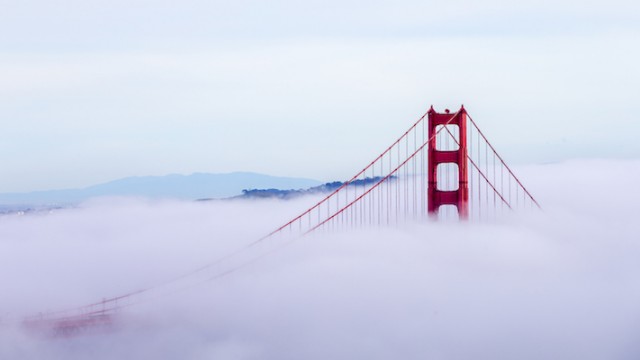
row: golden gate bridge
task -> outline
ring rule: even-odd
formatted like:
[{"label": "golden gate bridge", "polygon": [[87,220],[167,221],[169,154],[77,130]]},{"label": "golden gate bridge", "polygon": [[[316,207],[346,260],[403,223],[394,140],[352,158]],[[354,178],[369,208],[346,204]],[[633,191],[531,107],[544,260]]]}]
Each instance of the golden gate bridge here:
[{"label": "golden gate bridge", "polygon": [[[396,226],[404,223],[436,220],[489,221],[515,210],[524,211],[539,210],[540,206],[489,141],[462,105],[458,111],[437,113],[432,107],[386,149],[350,179],[321,199],[312,206],[266,235],[224,256],[220,257],[189,272],[155,285],[85,305],[58,311],[42,313],[24,318],[22,322],[27,328],[55,336],[69,336],[90,329],[111,326],[115,316],[126,308],[180,292],[229,275],[285,246],[300,237],[320,233],[378,226]],[[269,249],[262,246],[269,242],[277,245]],[[236,261],[243,255],[244,261]]]}]

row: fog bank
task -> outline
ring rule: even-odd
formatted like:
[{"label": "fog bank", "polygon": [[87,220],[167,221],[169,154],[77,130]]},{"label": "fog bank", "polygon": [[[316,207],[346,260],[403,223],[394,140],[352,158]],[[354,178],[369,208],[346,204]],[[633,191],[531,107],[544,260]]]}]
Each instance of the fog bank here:
[{"label": "fog bank", "polygon": [[79,208],[31,216],[0,216],[0,315],[5,325],[0,326],[0,359],[387,359],[637,359],[640,355],[640,281],[638,205],[640,198],[635,182],[640,176],[640,161],[584,160],[564,163],[522,167],[517,172],[545,210],[535,216],[510,216],[491,223],[418,223],[396,228],[378,228],[302,238],[235,273],[179,293],[131,307],[120,313],[115,330],[64,339],[38,338],[11,323],[23,315],[87,303],[163,281],[237,249],[269,232],[314,201],[309,198],[292,201],[243,201],[203,203],[150,201],[131,199],[104,199],[85,203]]}]

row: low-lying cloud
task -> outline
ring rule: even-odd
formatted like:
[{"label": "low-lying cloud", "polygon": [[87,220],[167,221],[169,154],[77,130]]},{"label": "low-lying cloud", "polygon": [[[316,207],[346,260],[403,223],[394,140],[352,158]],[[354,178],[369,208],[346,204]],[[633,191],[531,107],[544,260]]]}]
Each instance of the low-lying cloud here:
[{"label": "low-lying cloud", "polygon": [[[0,359],[393,359],[637,359],[640,355],[640,282],[638,203],[640,198],[634,179],[640,178],[640,161],[586,160],[567,163],[524,167],[518,171],[546,211],[526,218],[517,215],[490,223],[425,223],[304,237],[234,273],[181,292],[127,308],[119,316],[115,330],[69,338],[41,338],[11,324],[23,315],[79,305],[162,282],[235,250],[265,234],[301,210],[314,199],[288,201],[154,202],[131,199],[99,199],[79,207],[42,215],[0,217]],[[279,243],[262,244],[264,251]]]}]

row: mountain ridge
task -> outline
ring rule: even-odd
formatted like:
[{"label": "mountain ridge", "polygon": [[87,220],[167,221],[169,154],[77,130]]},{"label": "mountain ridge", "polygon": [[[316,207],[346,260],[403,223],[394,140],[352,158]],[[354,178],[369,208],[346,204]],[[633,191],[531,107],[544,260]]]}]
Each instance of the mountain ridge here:
[{"label": "mountain ridge", "polygon": [[292,177],[283,177],[251,172],[239,172],[225,173],[210,173],[196,172],[188,175],[178,174],[170,174],[159,176],[131,176],[81,188],[71,189],[45,190],[29,192],[5,193],[0,193],[0,204],[6,205],[29,204],[68,204],[77,203],[94,197],[129,196],[151,198],[170,198],[188,200],[194,200],[202,198],[223,198],[236,196],[242,194],[242,190],[260,188],[302,189],[320,185],[321,182],[313,179]]}]

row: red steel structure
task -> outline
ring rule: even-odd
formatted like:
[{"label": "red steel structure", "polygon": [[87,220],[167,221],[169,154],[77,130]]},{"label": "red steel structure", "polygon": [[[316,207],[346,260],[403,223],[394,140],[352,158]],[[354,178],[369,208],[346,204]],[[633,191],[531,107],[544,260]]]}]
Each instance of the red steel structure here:
[{"label": "red steel structure", "polygon": [[427,222],[429,217],[446,220],[450,208],[457,208],[457,218],[472,221],[485,221],[497,218],[506,211],[515,210],[540,209],[539,205],[499,154],[462,105],[457,112],[437,113],[432,106],[395,141],[350,179],[326,190],[323,197],[304,211],[266,235],[191,271],[158,284],[86,305],[37,315],[23,320],[24,325],[29,328],[59,336],[69,336],[91,328],[110,329],[118,313],[126,308],[184,290],[196,284],[205,283],[229,275],[271,253],[273,249],[262,249],[267,243],[283,245],[306,234],[324,231],[381,226],[397,226],[406,222]]},{"label": "red steel structure", "polygon": [[[467,219],[469,215],[469,198],[467,160],[467,113],[463,106],[454,115],[447,110],[443,113],[436,112],[432,106],[428,112],[428,137],[429,141],[428,150],[428,190],[427,201],[429,214],[436,217],[440,207],[444,205],[452,205],[457,207],[459,219]],[[456,164],[458,171],[458,185],[456,190],[443,190],[438,184],[438,169],[440,164]],[[457,149],[453,150],[443,148],[439,142],[442,138],[436,137],[438,127],[447,127],[449,132],[458,134]],[[452,131],[453,126],[459,128]]]}]

